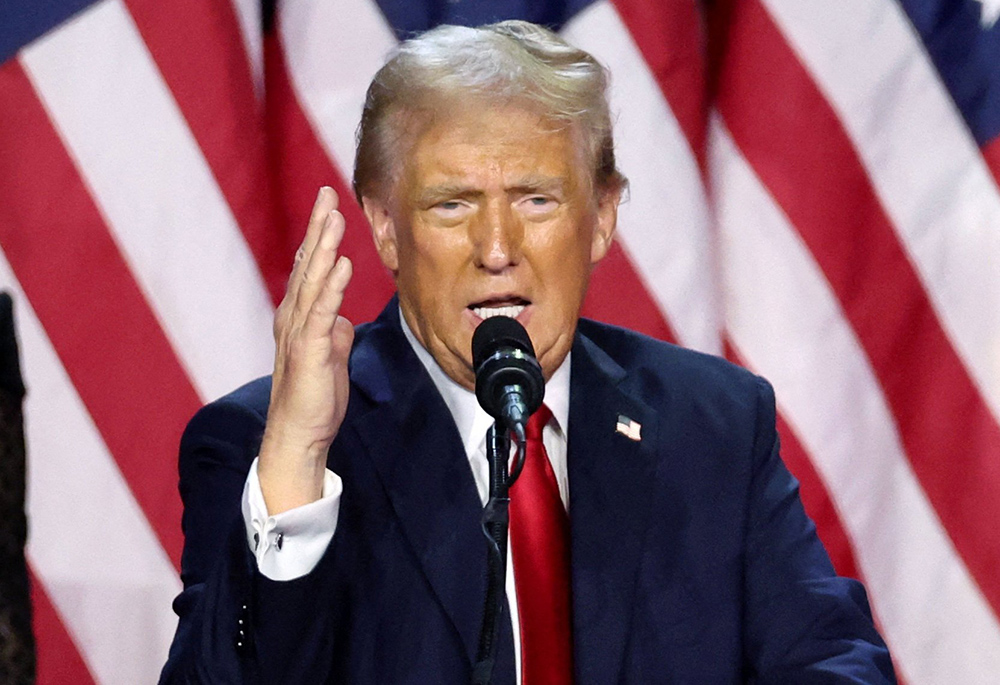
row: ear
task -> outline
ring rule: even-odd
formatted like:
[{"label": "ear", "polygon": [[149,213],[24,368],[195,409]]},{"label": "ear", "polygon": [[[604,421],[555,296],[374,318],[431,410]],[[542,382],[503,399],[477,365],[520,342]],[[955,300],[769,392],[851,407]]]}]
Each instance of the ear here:
[{"label": "ear", "polygon": [[617,211],[621,197],[621,189],[610,189],[603,191],[598,201],[597,220],[592,239],[591,256],[591,264],[595,264],[605,257],[609,250],[615,234],[617,219]]},{"label": "ear", "polygon": [[381,261],[393,274],[397,273],[399,264],[398,253],[398,245],[394,222],[388,208],[382,201],[368,197],[362,197],[362,204],[363,211],[370,224],[375,245]]}]

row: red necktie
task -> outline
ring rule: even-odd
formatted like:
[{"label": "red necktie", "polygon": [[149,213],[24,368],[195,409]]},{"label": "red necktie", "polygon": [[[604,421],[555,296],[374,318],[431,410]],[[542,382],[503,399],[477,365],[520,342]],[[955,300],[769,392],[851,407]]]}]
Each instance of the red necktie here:
[{"label": "red necktie", "polygon": [[544,404],[530,419],[526,431],[527,442],[524,469],[510,490],[510,535],[521,633],[522,685],[559,685],[572,683],[572,657],[569,525],[568,517],[561,500],[557,482],[542,441],[542,430],[553,414]]}]

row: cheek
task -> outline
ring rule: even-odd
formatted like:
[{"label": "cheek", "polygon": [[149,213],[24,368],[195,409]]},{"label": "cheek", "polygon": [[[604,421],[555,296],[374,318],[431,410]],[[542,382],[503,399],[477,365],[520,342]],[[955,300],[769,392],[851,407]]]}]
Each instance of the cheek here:
[{"label": "cheek", "polygon": [[526,244],[530,244],[530,249],[538,258],[550,264],[569,266],[566,262],[571,261],[589,260],[593,231],[588,216],[577,211],[567,210],[566,212],[548,222],[536,226],[526,225],[524,232]]},{"label": "cheek", "polygon": [[551,236],[550,243],[543,247],[548,269],[545,273],[551,274],[554,279],[560,281],[564,287],[574,291],[573,285],[579,286],[581,280],[585,280],[590,268],[592,248],[591,233],[590,229],[574,226]]},{"label": "cheek", "polygon": [[426,303],[442,303],[461,294],[460,286],[468,261],[468,251],[466,243],[461,236],[440,231],[415,232],[414,238],[407,247],[410,252],[401,255],[400,280],[419,296],[420,300]]},{"label": "cheek", "polygon": [[431,252],[421,253],[415,261],[414,270],[414,277],[419,283],[420,287],[428,293],[429,299],[444,300],[455,294],[461,289],[463,272],[462,260],[459,256],[436,250]]},{"label": "cheek", "polygon": [[587,285],[589,273],[589,268],[577,258],[569,259],[565,254],[563,259],[549,262],[542,278],[546,295],[543,316],[539,319],[540,324],[544,323],[548,338],[558,337],[562,331],[573,326],[579,315]]},{"label": "cheek", "polygon": [[549,288],[558,304],[558,312],[553,312],[559,319],[558,323],[562,328],[573,323],[579,315],[592,268],[591,256],[592,248],[589,230],[575,229],[570,236],[549,252],[550,256],[546,264],[547,270],[542,273],[548,275]]}]

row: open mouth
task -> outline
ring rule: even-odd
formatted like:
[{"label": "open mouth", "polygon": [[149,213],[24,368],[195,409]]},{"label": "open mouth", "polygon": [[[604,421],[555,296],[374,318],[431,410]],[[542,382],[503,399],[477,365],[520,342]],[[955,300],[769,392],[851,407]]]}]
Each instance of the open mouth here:
[{"label": "open mouth", "polygon": [[515,318],[523,312],[530,302],[521,298],[497,298],[472,304],[468,307],[477,317],[483,320],[496,316],[504,316]]}]

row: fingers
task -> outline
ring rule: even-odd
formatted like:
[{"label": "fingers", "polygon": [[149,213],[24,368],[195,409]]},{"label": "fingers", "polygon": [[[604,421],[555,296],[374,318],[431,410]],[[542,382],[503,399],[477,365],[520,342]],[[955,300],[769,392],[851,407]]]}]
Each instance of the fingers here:
[{"label": "fingers", "polygon": [[344,218],[337,209],[337,196],[328,188],[322,188],[317,198],[302,245],[299,249],[285,296],[275,315],[275,363],[268,420],[260,452],[259,475],[269,511],[278,512],[315,500],[322,491],[322,479],[328,448],[343,422],[349,395],[348,361],[354,328],[339,312],[352,271],[351,260],[337,254],[345,229]]},{"label": "fingers", "polygon": [[294,307],[297,316],[303,316],[309,312],[324,286],[337,260],[337,252],[345,230],[344,218],[339,212],[333,211],[328,216],[320,234],[319,239],[302,273]]},{"label": "fingers", "polygon": [[332,212],[336,210],[339,204],[339,199],[337,195],[331,188],[325,186],[320,189],[312,210],[304,239],[296,253],[295,260],[289,279],[286,296],[294,303],[302,282],[302,275],[320,239],[323,230]]},{"label": "fingers", "polygon": [[309,310],[303,325],[303,335],[308,339],[316,337],[328,337],[333,334],[346,289],[353,272],[353,266],[349,258],[341,256],[329,272]]}]

